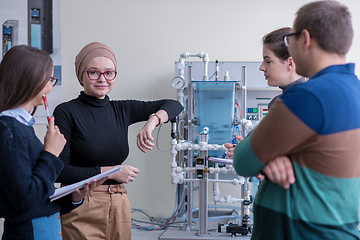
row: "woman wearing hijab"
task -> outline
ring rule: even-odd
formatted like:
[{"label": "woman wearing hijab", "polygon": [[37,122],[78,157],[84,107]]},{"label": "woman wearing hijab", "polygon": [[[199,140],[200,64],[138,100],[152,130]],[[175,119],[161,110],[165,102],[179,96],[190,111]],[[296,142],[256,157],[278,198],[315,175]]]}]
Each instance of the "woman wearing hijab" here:
[{"label": "woman wearing hijab", "polygon": [[122,165],[129,153],[128,136],[128,127],[134,123],[145,121],[145,125],[137,135],[137,147],[145,153],[154,146],[151,134],[155,127],[174,118],[183,110],[179,102],[167,99],[154,101],[122,100],[110,100],[107,94],[113,89],[117,72],[117,62],[114,52],[107,46],[98,42],[92,42],[84,47],[75,58],[75,66],[77,78],[84,89],[77,98],[57,106],[54,112],[56,123],[67,141],[63,151],[60,156],[65,166],[58,179],[64,185],[70,184],[92,176],[120,165],[123,170],[110,176],[104,184],[96,188],[85,198],[82,206],[69,214],[62,216],[63,239],[123,239],[131,239],[131,210],[124,184],[134,180],[140,170],[128,165]]}]

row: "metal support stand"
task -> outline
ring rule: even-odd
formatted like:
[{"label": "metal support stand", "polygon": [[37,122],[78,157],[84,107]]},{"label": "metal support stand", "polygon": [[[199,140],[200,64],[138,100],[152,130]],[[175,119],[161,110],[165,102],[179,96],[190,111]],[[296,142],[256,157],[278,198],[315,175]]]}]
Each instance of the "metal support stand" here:
[{"label": "metal support stand", "polygon": [[[203,235],[208,234],[208,198],[207,200],[208,194],[208,175],[204,170],[206,165],[207,154],[207,150],[205,149],[200,149],[199,154],[199,159],[203,159],[203,170],[198,170],[199,185],[199,221],[198,223],[199,231],[196,235]],[[206,131],[204,128],[204,134],[200,134],[199,137],[199,145],[207,145],[208,141],[207,129]]]}]

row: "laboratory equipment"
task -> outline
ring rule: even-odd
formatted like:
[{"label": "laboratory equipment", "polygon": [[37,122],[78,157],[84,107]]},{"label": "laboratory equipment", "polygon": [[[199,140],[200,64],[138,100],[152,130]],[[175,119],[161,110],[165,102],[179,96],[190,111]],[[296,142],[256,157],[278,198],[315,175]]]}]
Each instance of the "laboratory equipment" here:
[{"label": "laboratory equipment", "polygon": [[[178,216],[182,216],[186,221],[186,226],[190,229],[196,229],[196,236],[201,236],[201,239],[213,239],[215,232],[210,235],[209,220],[224,219],[228,221],[225,225],[219,225],[219,229],[224,229],[233,236],[237,234],[246,235],[251,234],[251,210],[252,200],[250,179],[238,176],[231,163],[231,159],[227,159],[225,144],[236,141],[235,136],[245,136],[254,129],[267,112],[267,105],[273,97],[281,93],[281,89],[268,87],[263,75],[259,70],[260,62],[217,61],[210,61],[207,53],[202,52],[195,54],[185,52],[180,55],[179,61],[175,62],[175,75],[171,83],[177,93],[177,100],[183,105],[184,110],[171,125],[171,183],[176,184],[185,197],[178,197],[178,206],[182,206],[178,211]],[[221,196],[220,185],[231,184],[239,187],[237,192],[241,192],[241,197],[235,197],[228,194]],[[213,184],[213,205],[208,204],[209,183]],[[167,233],[158,238],[163,240],[176,239],[177,235],[168,237]],[[219,208],[226,208],[229,203],[228,209],[239,214],[229,214],[224,210],[220,212]],[[195,201],[195,192],[198,192],[198,207],[194,207]],[[197,58],[203,61],[188,61],[189,58]],[[195,239],[183,235],[178,239]],[[215,236],[218,239],[224,239],[220,236]],[[224,215],[218,217],[219,213]],[[214,210],[209,210],[211,206]],[[229,233],[225,237],[230,237]]]},{"label": "laboratory equipment", "polygon": [[[201,52],[197,54],[191,54],[187,52],[180,55],[179,61],[175,62],[175,76],[172,80],[172,86],[177,90],[177,99],[183,105],[184,110],[172,124],[171,138],[171,182],[185,191],[185,204],[177,204],[184,207],[178,211],[186,216],[187,226],[192,227],[196,221],[196,236],[208,237],[210,230],[208,226],[209,217],[208,186],[211,182],[213,186],[213,201],[216,209],[219,204],[240,204],[241,215],[224,217],[235,220],[236,230],[232,233],[250,234],[251,230],[250,215],[252,200],[250,183],[248,179],[238,175],[231,164],[226,164],[222,158],[227,149],[224,144],[234,141],[234,136],[240,136],[244,137],[255,128],[261,119],[258,115],[258,105],[262,106],[267,103],[280,92],[266,87],[266,82],[263,75],[259,70],[260,62],[210,61],[207,53]],[[232,184],[240,187],[237,191],[242,193],[240,198],[227,195],[221,196],[219,184]],[[194,193],[198,188],[198,208],[195,215],[193,206],[195,200]],[[198,58],[203,61],[184,61],[189,58]],[[248,85],[252,86],[250,91],[247,84],[250,78],[252,82]],[[252,109],[251,113],[247,112],[248,107]],[[167,239],[164,234],[160,239]],[[253,94],[254,90],[259,94]],[[194,187],[195,183],[199,187]]]},{"label": "laboratory equipment", "polygon": [[28,0],[28,10],[29,14],[28,27],[28,44],[32,46],[45,51],[50,54],[53,53],[53,10],[52,1],[36,0]]},{"label": "laboratory equipment", "polygon": [[7,51],[12,47],[18,44],[18,20],[8,20],[3,23],[2,34],[3,39],[2,50],[2,56],[4,56]]}]

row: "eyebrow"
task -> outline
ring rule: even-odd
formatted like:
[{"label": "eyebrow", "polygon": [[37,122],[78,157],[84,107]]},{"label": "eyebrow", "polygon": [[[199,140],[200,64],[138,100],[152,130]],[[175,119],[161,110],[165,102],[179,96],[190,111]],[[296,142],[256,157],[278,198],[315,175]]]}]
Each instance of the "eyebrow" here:
[{"label": "eyebrow", "polygon": [[272,59],[268,56],[264,56],[263,59]]},{"label": "eyebrow", "polygon": [[[110,67],[111,68],[105,68],[105,70],[112,70],[116,71],[114,69]],[[91,69],[98,70],[98,68],[94,67],[90,67],[89,70]]]}]

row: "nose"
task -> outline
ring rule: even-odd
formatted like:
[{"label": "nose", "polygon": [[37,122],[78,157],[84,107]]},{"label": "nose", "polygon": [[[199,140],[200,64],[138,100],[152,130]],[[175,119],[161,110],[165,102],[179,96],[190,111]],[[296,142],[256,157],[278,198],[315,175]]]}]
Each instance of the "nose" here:
[{"label": "nose", "polygon": [[262,63],[259,68],[259,70],[265,72],[265,68],[263,67],[263,63]]},{"label": "nose", "polygon": [[104,73],[100,73],[100,76],[97,81],[99,82],[103,82],[106,81]]}]

